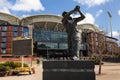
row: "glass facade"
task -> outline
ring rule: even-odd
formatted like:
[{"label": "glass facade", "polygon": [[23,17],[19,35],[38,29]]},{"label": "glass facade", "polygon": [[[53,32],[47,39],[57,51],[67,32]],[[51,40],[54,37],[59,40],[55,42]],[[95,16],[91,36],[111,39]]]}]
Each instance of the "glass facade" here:
[{"label": "glass facade", "polygon": [[34,31],[33,35],[34,41],[37,41],[38,43],[38,47],[43,48],[49,48],[56,49],[54,48],[58,49],[56,48],[66,49],[67,47],[67,36],[66,32],[60,31],[51,31],[36,29],[34,29]]}]

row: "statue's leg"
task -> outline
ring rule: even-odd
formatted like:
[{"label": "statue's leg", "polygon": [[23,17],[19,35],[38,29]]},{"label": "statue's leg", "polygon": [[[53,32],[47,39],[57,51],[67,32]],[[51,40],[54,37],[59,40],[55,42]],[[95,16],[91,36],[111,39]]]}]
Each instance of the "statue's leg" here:
[{"label": "statue's leg", "polygon": [[74,54],[75,57],[79,58],[79,54],[80,46],[80,41],[78,40],[73,40],[72,43],[73,41],[72,46],[73,50],[72,50]]},{"label": "statue's leg", "polygon": [[68,54],[70,57],[73,56],[72,51],[72,42],[70,37],[68,37]]},{"label": "statue's leg", "polygon": [[80,41],[79,40],[75,41],[78,43],[76,45],[77,49],[76,53],[77,51],[77,57],[80,58],[79,54],[80,56]]}]

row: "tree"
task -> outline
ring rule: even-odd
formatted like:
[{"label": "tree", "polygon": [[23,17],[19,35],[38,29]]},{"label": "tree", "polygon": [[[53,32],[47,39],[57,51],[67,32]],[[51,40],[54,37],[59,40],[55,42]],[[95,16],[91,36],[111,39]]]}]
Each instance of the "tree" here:
[{"label": "tree", "polygon": [[102,64],[103,54],[106,48],[105,45],[105,36],[104,35],[100,35],[99,39],[100,37],[97,49],[98,51],[98,58],[100,62],[99,63],[99,69],[98,74],[101,74]]}]

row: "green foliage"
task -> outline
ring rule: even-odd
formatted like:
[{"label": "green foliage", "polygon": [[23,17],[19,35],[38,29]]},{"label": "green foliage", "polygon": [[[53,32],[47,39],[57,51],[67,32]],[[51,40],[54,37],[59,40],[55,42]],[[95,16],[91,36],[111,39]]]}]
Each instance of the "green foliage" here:
[{"label": "green foliage", "polygon": [[[21,67],[22,65],[23,64],[19,62],[15,62],[14,64],[16,69],[16,67]],[[23,65],[24,67],[28,67],[28,65],[24,63]]]},{"label": "green foliage", "polygon": [[5,62],[4,65],[7,66],[8,66],[12,69],[14,69],[15,68],[14,63],[15,62]]},{"label": "green foliage", "polygon": [[100,63],[100,59],[95,57],[93,58],[89,58],[89,60],[92,60],[96,63],[94,64],[99,64]]},{"label": "green foliage", "polygon": [[[22,63],[20,62],[7,62],[3,63],[4,66],[8,66],[12,69],[15,69],[17,67],[21,67],[22,65]],[[24,67],[28,67],[28,65],[24,63],[23,65]]]},{"label": "green foliage", "polygon": [[9,71],[10,69],[10,67],[8,66],[3,65],[5,64],[0,64],[0,72]]}]

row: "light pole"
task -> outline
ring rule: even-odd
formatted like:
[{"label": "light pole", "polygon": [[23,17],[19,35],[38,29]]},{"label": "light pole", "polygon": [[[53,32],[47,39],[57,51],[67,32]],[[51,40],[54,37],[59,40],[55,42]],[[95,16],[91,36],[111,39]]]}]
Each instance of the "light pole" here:
[{"label": "light pole", "polygon": [[120,31],[118,31],[118,44],[120,47]]},{"label": "light pole", "polygon": [[112,30],[112,16],[110,12],[109,11],[107,12],[110,19],[110,25],[111,37],[113,37]]},{"label": "light pole", "polygon": [[[110,19],[110,27],[111,33],[111,37],[113,37],[112,30],[112,16],[110,12],[109,11],[107,12]],[[113,53],[113,46],[111,46],[112,50],[111,49],[112,57],[114,56]]]}]

